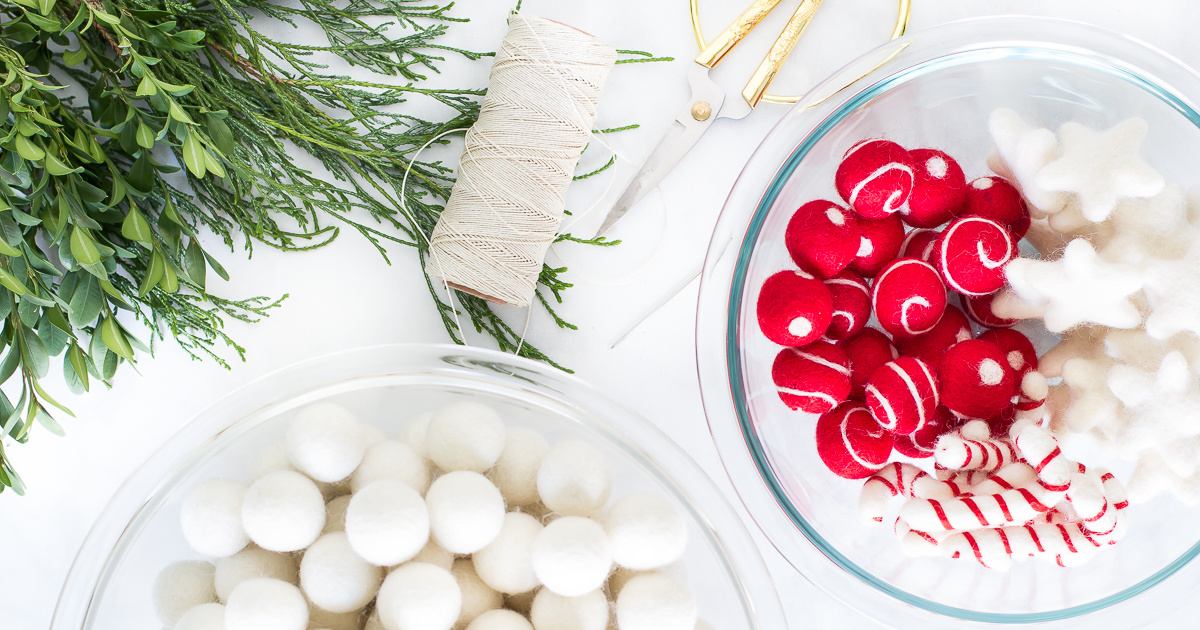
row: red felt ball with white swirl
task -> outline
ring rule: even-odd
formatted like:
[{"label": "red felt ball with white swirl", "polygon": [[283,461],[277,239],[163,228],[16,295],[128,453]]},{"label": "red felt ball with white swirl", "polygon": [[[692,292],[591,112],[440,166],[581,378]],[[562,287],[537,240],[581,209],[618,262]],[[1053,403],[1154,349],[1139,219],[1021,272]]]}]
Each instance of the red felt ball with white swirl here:
[{"label": "red felt ball with white swirl", "polygon": [[946,308],[946,290],[938,273],[930,264],[914,258],[901,258],[888,263],[875,279],[871,295],[873,309],[881,326],[895,337],[912,337],[929,331],[937,324]]},{"label": "red felt ball with white swirl", "polygon": [[832,315],[832,301],[829,290],[823,283],[804,271],[795,270],[777,272],[765,281],[760,291],[757,303],[757,317],[760,328],[766,337],[775,343],[786,346],[803,346],[820,338],[829,326]]},{"label": "red felt ball with white swirl", "polygon": [[854,336],[864,329],[871,314],[870,290],[866,281],[854,271],[845,270],[824,282],[831,295],[833,312],[831,322],[825,333],[826,337],[833,340],[843,340]]},{"label": "red felt ball with white swirl", "polygon": [[899,357],[897,349],[885,334],[874,328],[865,328],[857,335],[839,343],[848,358],[851,371],[851,397],[861,399],[864,394],[864,388],[870,376],[878,367]]},{"label": "red felt ball with white swirl", "polygon": [[939,402],[938,384],[931,368],[920,359],[903,356],[878,368],[871,376],[865,388],[865,402],[872,415],[881,427],[896,435],[908,435],[919,430],[935,418],[935,412]]},{"label": "red felt ball with white swirl", "polygon": [[898,216],[894,215],[883,219],[859,219],[858,224],[860,236],[859,248],[854,259],[850,264],[850,268],[866,277],[874,277],[884,265],[896,258],[905,237],[903,224]]},{"label": "red felt ball with white swirl", "polygon": [[1015,325],[1019,320],[1011,319],[998,316],[993,310],[992,305],[998,293],[993,293],[977,296],[959,295],[960,300],[963,310],[971,321],[990,328],[1006,328]]},{"label": "red felt ball with white swirl", "polygon": [[877,423],[863,404],[857,401],[849,401],[824,414],[818,419],[815,430],[817,451],[824,464],[838,476],[850,479],[861,479],[869,476],[886,465],[894,443],[894,437]]},{"label": "red felt ball with white swirl", "polygon": [[937,368],[937,375],[941,403],[961,417],[983,419],[991,418],[1009,407],[1017,390],[1017,379],[1008,364],[1008,358],[998,346],[986,340],[972,339],[955,344],[945,351]]},{"label": "red felt ball with white swirl", "polygon": [[914,185],[914,168],[908,151],[896,143],[883,139],[867,139],[856,144],[846,152],[835,174],[835,185],[839,194],[857,212],[865,218],[883,218],[899,211],[909,199]]},{"label": "red felt ball with white swirl", "polygon": [[856,256],[860,246],[859,230],[856,216],[847,209],[832,202],[821,200],[805,203],[794,213],[785,230],[785,245],[794,262],[800,267],[821,278],[829,278],[846,268]]},{"label": "red felt ball with white swirl", "polygon": [[990,342],[999,347],[1006,357],[1008,366],[1013,370],[1018,384],[1026,373],[1038,368],[1038,356],[1036,350],[1028,337],[1018,331],[1009,329],[996,329],[982,332],[976,339]]},{"label": "red felt ball with white swirl", "polygon": [[965,315],[958,309],[952,306],[947,306],[942,317],[934,327],[925,333],[912,337],[897,337],[894,343],[901,354],[917,358],[934,368],[940,363],[942,354],[950,346],[973,337],[970,323]]},{"label": "red felt ball with white swirl", "polygon": [[772,367],[772,377],[781,400],[791,409],[818,414],[829,411],[846,399],[850,390],[850,370],[847,356],[841,349],[829,342],[819,341],[802,348],[785,348],[777,356]]},{"label": "red felt ball with white swirl", "polygon": [[1008,180],[997,176],[986,176],[972,181],[965,188],[965,202],[961,215],[973,215],[991,219],[1004,226],[1011,231],[1018,240],[1023,237],[1030,224],[1030,215],[1028,207],[1020,193]]},{"label": "red felt ball with white swirl", "polygon": [[962,169],[955,160],[944,152],[934,149],[915,149],[908,152],[914,167],[914,184],[907,205],[900,212],[905,223],[920,228],[929,228],[939,226],[961,212],[966,198],[966,181]]},{"label": "red felt ball with white swirl", "polygon": [[973,216],[964,216],[954,220],[944,230],[937,246],[936,264],[947,286],[960,293],[968,295],[981,295],[994,293],[1006,283],[1004,268],[1018,254],[1017,241],[1005,227],[990,219]]},{"label": "red felt ball with white swirl", "polygon": [[928,263],[934,264],[937,242],[941,235],[939,231],[928,229],[915,229],[908,232],[905,236],[898,256],[916,258]]}]

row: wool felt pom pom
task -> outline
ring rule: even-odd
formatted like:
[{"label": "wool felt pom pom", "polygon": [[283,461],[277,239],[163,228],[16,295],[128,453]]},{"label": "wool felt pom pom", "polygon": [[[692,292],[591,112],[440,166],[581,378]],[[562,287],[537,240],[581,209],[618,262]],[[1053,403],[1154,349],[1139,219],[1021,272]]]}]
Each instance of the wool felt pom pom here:
[{"label": "wool felt pom pom", "polygon": [[434,464],[444,471],[467,470],[482,473],[494,465],[502,453],[505,441],[505,425],[497,411],[484,403],[466,400],[446,405],[436,411],[426,430],[424,447],[426,455]]},{"label": "wool felt pom pom", "polygon": [[626,583],[616,600],[616,615],[618,627],[622,630],[692,630],[696,627],[697,617],[696,605],[689,590],[674,578],[665,574],[652,572],[635,576]]},{"label": "wool felt pom pom", "polygon": [[352,496],[346,512],[345,531],[349,544],[363,559],[377,566],[390,566],[408,560],[424,547],[430,536],[432,515],[425,500],[410,486],[401,481],[393,479],[382,479],[368,485]]},{"label": "wool felt pom pom", "polygon": [[1019,384],[1025,373],[1038,369],[1038,358],[1037,353],[1031,341],[1023,334],[1017,331],[1009,329],[997,329],[983,332],[977,338],[981,340],[991,342],[1001,349],[1007,360],[1006,365],[1013,370],[1016,380]]},{"label": "wool felt pom pom", "polygon": [[432,535],[439,545],[448,551],[457,554],[474,553],[491,543],[499,533],[503,525],[505,512],[504,500],[498,489],[481,474],[470,471],[455,471],[441,476],[431,484],[425,499],[428,510]]},{"label": "wool felt pom pom", "polygon": [[938,273],[930,264],[911,258],[901,258],[889,263],[881,270],[872,287],[872,305],[880,325],[895,337],[911,337],[928,332],[938,323],[946,309],[946,290]]},{"label": "wool felt pom pom", "polygon": [[183,614],[175,625],[173,630],[225,630],[225,607],[217,603],[206,603],[192,608]]},{"label": "wool felt pom pom", "polygon": [[469,624],[480,615],[488,611],[500,608],[503,603],[502,595],[482,581],[475,571],[470,558],[458,558],[452,566],[451,572],[458,584],[462,597],[462,605],[455,627],[462,628]]},{"label": "wool felt pom pom", "polygon": [[507,609],[496,609],[487,611],[478,616],[467,626],[466,630],[533,630],[533,626],[525,617],[518,613]]},{"label": "wool felt pom pom", "polygon": [[850,211],[832,202],[821,200],[805,203],[794,213],[785,230],[785,245],[794,262],[800,267],[820,278],[829,278],[841,271],[853,260],[860,246],[857,219]]},{"label": "wool felt pom pom", "polygon": [[826,338],[834,340],[843,340],[858,334],[866,325],[871,315],[870,289],[861,275],[851,270],[844,270],[824,282],[830,292],[832,303],[832,316],[830,324],[825,333]]},{"label": "wool felt pom pom", "polygon": [[218,601],[226,602],[230,594],[237,585],[246,580],[263,577],[276,579],[296,585],[299,581],[297,561],[289,554],[272,552],[252,545],[235,554],[217,561],[213,579],[213,583]]},{"label": "wool felt pom pom", "polygon": [[970,418],[989,418],[1007,408],[1016,392],[1017,381],[1008,364],[1008,359],[999,347],[987,341],[975,339],[961,342],[947,349],[937,369],[937,377],[941,403],[958,415]]},{"label": "wool felt pom pom", "polygon": [[351,547],[345,533],[335,532],[322,536],[305,551],[300,567],[300,582],[305,595],[311,603],[329,612],[344,613],[361,609],[374,598],[383,579],[383,570],[362,559]]},{"label": "wool felt pom pom", "polygon": [[901,246],[899,256],[905,258],[916,258],[930,264],[935,264],[936,246],[941,234],[939,231],[928,229],[916,229],[907,232]]},{"label": "wool felt pom pom", "polygon": [[549,523],[535,539],[532,551],[532,561],[535,573],[546,588],[560,595],[571,597],[583,595],[602,586],[612,567],[612,558],[610,544],[604,528],[592,519],[575,516],[565,516]]},{"label": "wool felt pom pom", "polygon": [[241,583],[231,593],[226,604],[225,615],[226,630],[305,630],[309,620],[309,611],[308,604],[299,589],[295,586],[286,582],[269,578],[255,578]]},{"label": "wool felt pom pom", "polygon": [[598,589],[575,597],[570,597],[559,595],[547,589],[540,589],[533,599],[530,614],[530,619],[535,630],[604,630],[608,627],[609,615],[609,604],[602,591]]},{"label": "wool felt pom pom", "polygon": [[983,295],[997,292],[1005,283],[1004,267],[1018,254],[1017,241],[1005,227],[990,219],[972,216],[966,216],[954,220],[944,230],[938,244],[936,261],[938,270],[949,287],[960,293],[970,295]]},{"label": "wool felt pom pom", "polygon": [[609,498],[612,485],[612,472],[607,459],[603,453],[589,443],[579,439],[567,439],[551,447],[543,458],[537,477],[537,489],[542,501],[549,509],[564,515],[589,516],[601,508]]},{"label": "wool felt pom pom", "polygon": [[625,496],[615,502],[604,516],[603,525],[609,538],[613,559],[619,565],[628,569],[643,570],[658,568],[675,561],[681,556],[687,544],[687,525],[678,509],[661,496],[647,493],[633,493]]},{"label": "wool felt pom pom", "polygon": [[259,546],[270,551],[285,552],[296,551],[307,547],[320,535],[325,523],[325,501],[320,491],[312,481],[298,472],[285,470],[270,473],[256,480],[246,492],[242,505],[242,522],[248,536]]},{"label": "wool felt pom pom", "polygon": [[832,299],[828,288],[813,276],[801,270],[780,271],[769,277],[764,283],[760,291],[756,307],[757,317],[760,329],[769,340],[784,346],[803,346],[820,338],[829,326],[832,316]]},{"label": "wool felt pom pom", "polygon": [[884,265],[897,257],[905,237],[904,227],[899,217],[895,215],[876,220],[859,219],[860,246],[849,268],[867,277],[875,277]]},{"label": "wool felt pom pom", "polygon": [[882,428],[896,435],[908,435],[922,429],[926,423],[934,419],[936,409],[939,403],[938,384],[931,369],[924,361],[911,357],[903,356],[878,368],[870,378],[865,388],[866,404],[872,415]]},{"label": "wool felt pom pom", "polygon": [[405,443],[391,440],[383,440],[374,444],[367,449],[359,466],[351,476],[350,487],[353,492],[357,492],[374,481],[387,478],[396,479],[405,483],[421,494],[425,493],[430,481],[430,469],[425,459]]},{"label": "wool felt pom pom", "polygon": [[999,293],[993,293],[977,296],[958,295],[963,310],[971,321],[990,328],[1007,328],[1016,324],[1019,320],[1002,317],[996,314],[992,306]]},{"label": "wool felt pom pom", "polygon": [[880,366],[899,357],[897,350],[885,334],[873,328],[866,328],[857,335],[838,344],[847,356],[850,370],[851,390],[848,397],[862,399],[865,385],[871,374]]},{"label": "wool felt pom pom", "polygon": [[849,359],[841,349],[831,343],[820,341],[801,348],[784,348],[777,356],[772,367],[772,378],[780,398],[790,409],[816,414],[825,413],[844,401],[851,391]]},{"label": "wool felt pom pom", "polygon": [[356,416],[344,407],[333,402],[319,402],[304,407],[290,424],[285,439],[289,460],[297,469],[317,481],[329,483],[340,481],[350,475],[360,463],[366,446],[364,437],[363,426]]},{"label": "wool felt pom pom", "polygon": [[532,557],[534,542],[543,529],[542,524],[532,516],[517,512],[510,512],[505,515],[501,530],[494,540],[487,546],[474,553],[472,559],[476,573],[483,582],[496,591],[509,594],[522,593],[536,588],[540,583],[533,568]]},{"label": "wool felt pom pom", "polygon": [[954,344],[972,338],[972,331],[967,317],[958,309],[952,306],[947,306],[942,317],[934,327],[925,333],[912,337],[896,337],[895,344],[901,354],[919,359],[932,368],[936,368],[945,349]]},{"label": "wool felt pom pom", "polygon": [[198,553],[213,557],[225,557],[233,554],[245,547],[249,540],[242,525],[241,514],[242,503],[246,492],[246,486],[233,480],[216,478],[202,482],[191,491],[181,506],[181,529],[190,546]]},{"label": "wool felt pom pom", "polygon": [[426,411],[415,416],[406,422],[397,435],[398,440],[408,444],[416,453],[424,457],[428,457],[425,448],[425,439],[429,424],[435,413],[431,411]]},{"label": "wool felt pom pom", "polygon": [[179,561],[165,567],[156,577],[153,587],[154,609],[161,622],[168,627],[172,626],[189,610],[199,605],[216,601],[216,594],[214,586],[214,567],[211,563],[203,561]]},{"label": "wool felt pom pom", "polygon": [[900,210],[908,200],[914,185],[914,169],[909,152],[896,143],[883,139],[867,139],[856,144],[847,151],[837,169],[835,176],[835,186],[840,196],[857,212],[864,217],[875,219],[886,217]]},{"label": "wool felt pom pom", "polygon": [[864,404],[854,401],[849,401],[820,417],[816,424],[816,443],[818,455],[829,469],[840,477],[851,479],[859,479],[867,477],[884,466],[891,452],[894,441],[893,435],[878,424]]},{"label": "wool felt pom pom", "polygon": [[935,410],[933,418],[926,422],[924,426],[911,434],[905,435],[897,435],[894,444],[895,451],[903,455],[918,459],[933,456],[938,438],[942,435],[956,428],[959,424],[959,419],[945,407],[939,405]]},{"label": "wool felt pom pom", "polygon": [[540,433],[527,427],[512,426],[507,429],[504,450],[493,468],[487,472],[487,477],[497,486],[509,507],[516,507],[529,505],[538,501],[537,486],[537,474],[549,446]]},{"label": "wool felt pom pom", "polygon": [[389,573],[379,590],[376,602],[379,619],[385,630],[450,630],[456,622],[462,609],[463,599],[458,583],[449,571],[429,564],[410,562]]},{"label": "wool felt pom pom", "polygon": [[906,207],[899,210],[904,222],[917,228],[931,228],[945,223],[962,210],[966,195],[966,181],[962,169],[956,161],[944,152],[934,149],[913,149],[908,152],[914,168],[914,183]]},{"label": "wool felt pom pom", "polygon": [[990,219],[1009,229],[1017,240],[1023,237],[1031,223],[1029,209],[1019,191],[1006,179],[996,176],[989,176],[975,179],[967,185],[965,203],[962,215],[972,215]]}]

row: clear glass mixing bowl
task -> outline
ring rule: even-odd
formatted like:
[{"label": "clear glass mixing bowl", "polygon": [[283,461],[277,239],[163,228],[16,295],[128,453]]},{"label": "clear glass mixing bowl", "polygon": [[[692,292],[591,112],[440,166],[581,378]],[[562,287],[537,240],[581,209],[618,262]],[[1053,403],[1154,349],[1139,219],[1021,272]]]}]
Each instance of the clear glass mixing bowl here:
[{"label": "clear glass mixing bowl", "polygon": [[[698,308],[697,351],[702,392],[712,434],[733,483],[755,521],[784,556],[811,581],[854,608],[897,628],[951,628],[1045,622],[1047,627],[1138,628],[1189,599],[1200,583],[1200,563],[1191,562],[1200,550],[1200,511],[1166,498],[1133,508],[1129,537],[1080,568],[1064,569],[1035,561],[1019,563],[1008,573],[993,572],[969,561],[903,557],[891,532],[859,525],[854,508],[862,482],[840,479],[828,471],[815,453],[813,417],[789,410],[778,398],[769,371],[778,348],[759,332],[754,313],[757,291],[769,274],[793,266],[784,246],[783,230],[794,209],[811,199],[837,199],[832,180],[841,155],[857,140],[881,135],[907,146],[944,149],[961,163],[969,180],[989,173],[984,162],[993,146],[985,121],[995,107],[1010,107],[1034,124],[1054,129],[1071,120],[1101,130],[1134,115],[1150,122],[1142,154],[1169,180],[1189,187],[1200,183],[1200,76],[1166,54],[1119,34],[1070,22],[1022,17],[965,20],[920,32],[875,49],[815,89],[783,118],[745,166],[722,211],[707,256]],[[1120,475],[1130,467],[1088,451],[1077,458],[1106,465]]]},{"label": "clear glass mixing bowl", "polygon": [[689,544],[678,566],[670,567],[689,583],[702,619],[716,629],[775,630],[787,626],[768,570],[740,518],[697,464],[648,421],[579,380],[547,366],[489,350],[439,345],[392,345],[353,350],[312,359],[248,383],[191,421],[122,485],[85,540],[64,584],[50,630],[99,630],[160,627],[152,604],[152,585],[160,569],[177,560],[198,558],[183,539],[179,523],[179,508],[191,486],[217,476],[248,480],[251,465],[262,448],[281,439],[296,408],[318,400],[336,400],[392,437],[408,418],[463,397],[483,401],[497,408],[509,424],[536,428],[552,443],[571,436],[586,439],[606,453],[614,469],[614,498],[634,490],[658,493],[678,506],[689,524]]}]

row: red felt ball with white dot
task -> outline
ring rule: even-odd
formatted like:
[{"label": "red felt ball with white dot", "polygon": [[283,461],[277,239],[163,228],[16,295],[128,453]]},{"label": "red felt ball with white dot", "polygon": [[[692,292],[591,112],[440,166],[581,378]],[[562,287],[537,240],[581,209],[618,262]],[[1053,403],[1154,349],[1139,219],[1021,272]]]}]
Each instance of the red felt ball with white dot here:
[{"label": "red felt ball with white dot", "polygon": [[914,183],[907,205],[901,212],[904,222],[917,228],[929,228],[941,225],[961,212],[966,198],[966,181],[962,170],[956,161],[944,152],[934,149],[916,149],[908,151],[914,168]]},{"label": "red felt ball with white dot", "polygon": [[900,210],[908,200],[914,185],[914,168],[907,150],[896,143],[882,139],[869,139],[857,143],[846,152],[835,174],[835,185],[839,194],[857,212],[865,218],[883,218]]},{"label": "red felt ball with white dot", "polygon": [[904,257],[916,258],[928,263],[934,264],[937,242],[940,237],[940,231],[928,229],[913,229],[906,234],[900,249],[899,256]]},{"label": "red felt ball with white dot", "polygon": [[794,262],[800,267],[821,278],[829,278],[846,268],[855,257],[860,247],[859,231],[856,216],[847,209],[826,200],[815,200],[802,205],[792,216],[785,231],[785,245]]},{"label": "red felt ball with white dot", "polygon": [[867,409],[861,402],[849,401],[821,416],[816,423],[816,445],[818,454],[825,465],[838,476],[850,479],[861,479],[869,476],[887,464],[895,438],[876,423]]},{"label": "red felt ball with white dot", "polygon": [[1006,328],[1015,325],[1019,320],[1004,318],[996,315],[991,307],[998,293],[992,293],[978,296],[959,295],[960,301],[964,311],[971,321],[990,328]]},{"label": "red felt ball with white dot", "polygon": [[1020,193],[1008,180],[997,176],[980,177],[969,183],[965,189],[965,202],[961,214],[979,216],[993,220],[1009,229],[1018,240],[1023,237],[1030,224],[1030,215],[1028,207]]},{"label": "red felt ball with white dot", "polygon": [[871,314],[870,290],[866,281],[856,272],[845,270],[824,282],[831,294],[833,312],[831,322],[825,333],[826,338],[836,340],[847,339],[856,335],[864,329]]},{"label": "red felt ball with white dot", "polygon": [[937,369],[937,374],[941,403],[958,415],[967,418],[988,419],[1006,409],[1012,402],[1017,383],[1014,373],[1008,366],[1008,360],[1003,351],[993,343],[984,340],[974,339],[961,342],[945,350]]},{"label": "red felt ball with white dot", "polygon": [[934,412],[934,418],[912,434],[895,436],[894,450],[903,455],[918,459],[933,456],[938,438],[942,435],[956,428],[961,421],[946,408],[939,405]]},{"label": "red felt ball with white dot", "polygon": [[914,258],[901,258],[888,263],[877,276],[872,287],[872,308],[881,326],[895,337],[909,337],[928,332],[937,324],[946,308],[946,290],[937,271],[929,264]]},{"label": "red felt ball with white dot", "polygon": [[924,427],[926,423],[934,419],[939,400],[938,385],[933,372],[923,361],[912,357],[901,357],[878,368],[871,376],[865,388],[865,402],[872,415],[881,427],[896,435],[908,435]]},{"label": "red felt ball with white dot", "polygon": [[917,358],[934,368],[940,363],[942,354],[946,348],[974,337],[967,317],[958,309],[952,306],[947,306],[942,317],[934,327],[925,333],[912,337],[897,337],[894,342],[901,354]]},{"label": "red felt ball with white dot", "polygon": [[1004,267],[1018,254],[1017,241],[1005,227],[990,219],[973,216],[964,216],[954,220],[944,230],[937,246],[936,264],[947,286],[960,293],[970,295],[982,295],[997,292],[1005,283]]},{"label": "red felt ball with white dot", "polygon": [[765,281],[760,291],[757,303],[757,316],[760,328],[766,337],[775,343],[786,346],[803,346],[820,338],[829,326],[832,315],[832,299],[828,289],[822,282],[806,272],[795,270],[777,272]]},{"label": "red felt ball with white dot", "polygon": [[1007,360],[1007,365],[1013,370],[1018,384],[1026,372],[1038,369],[1038,355],[1032,343],[1027,336],[1018,331],[1009,329],[996,329],[983,332],[977,338],[981,340],[991,342],[1001,349]]},{"label": "red felt ball with white dot", "polygon": [[848,357],[851,371],[851,389],[850,396],[854,398],[863,398],[865,385],[872,373],[879,367],[900,357],[897,349],[885,334],[873,328],[865,328],[857,335],[841,342],[839,345]]},{"label": "red felt ball with white dot", "polygon": [[850,264],[850,268],[866,277],[874,277],[884,265],[896,258],[905,237],[903,224],[897,215],[881,219],[859,219],[860,244],[854,260]]},{"label": "red felt ball with white dot", "polygon": [[848,358],[841,349],[829,342],[819,341],[802,348],[785,348],[777,356],[772,367],[772,377],[781,400],[791,409],[818,414],[829,411],[846,399],[850,390],[850,372]]}]

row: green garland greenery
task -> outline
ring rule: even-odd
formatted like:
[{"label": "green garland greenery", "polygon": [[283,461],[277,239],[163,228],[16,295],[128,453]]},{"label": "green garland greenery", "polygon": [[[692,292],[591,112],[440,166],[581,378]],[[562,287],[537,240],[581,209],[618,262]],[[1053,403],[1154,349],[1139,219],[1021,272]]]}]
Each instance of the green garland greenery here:
[{"label": "green garland greenery", "polygon": [[[206,229],[232,248],[241,233],[248,250],[258,243],[285,250],[311,249],[326,244],[346,228],[363,235],[385,257],[389,242],[416,247],[424,260],[426,243],[453,182],[451,169],[437,162],[414,162],[406,189],[400,185],[415,152],[443,132],[467,128],[475,121],[482,89],[432,89],[419,84],[447,53],[475,60],[484,55],[437,44],[452,18],[449,8],[410,0],[303,0],[287,4],[259,0],[0,0],[0,61],[3,73],[0,125],[0,383],[19,377],[21,394],[14,400],[0,390],[0,434],[24,443],[36,423],[59,435],[63,431],[50,410],[71,414],[39,384],[59,354],[66,382],[77,393],[111,381],[118,367],[169,334],[192,356],[224,362],[220,347],[245,352],[222,331],[225,317],[254,322],[279,305],[282,298],[228,299],[208,292],[207,274],[228,275],[196,237]],[[456,297],[475,330],[493,337],[501,349],[549,362],[549,358],[527,343],[481,299],[460,293]],[[328,42],[314,46],[264,37],[259,20],[321,29]],[[551,300],[561,302],[564,269],[546,266],[537,296],[562,327],[573,327],[554,314]],[[394,107],[414,99],[431,99],[450,108],[445,120],[425,121]],[[362,81],[330,73],[320,59],[329,55],[391,81]],[[453,341],[460,342],[451,306],[428,281],[429,292]],[[0,442],[0,488],[24,488]],[[151,333],[146,345],[115,315],[126,310]],[[299,165],[293,154],[315,159],[326,172],[314,173]],[[643,52],[625,51],[625,62],[653,60]],[[562,235],[562,240],[604,245],[610,242]]]}]

